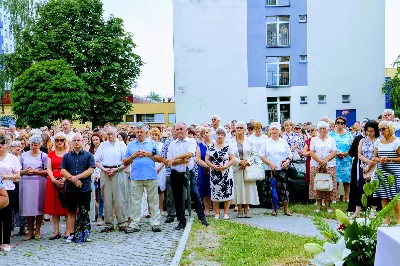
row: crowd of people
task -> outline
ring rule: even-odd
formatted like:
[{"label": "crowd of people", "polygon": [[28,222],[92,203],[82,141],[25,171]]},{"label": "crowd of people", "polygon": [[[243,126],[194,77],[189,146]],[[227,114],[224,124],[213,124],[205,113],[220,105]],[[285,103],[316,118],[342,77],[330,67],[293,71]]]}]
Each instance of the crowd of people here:
[{"label": "crowd of people", "polygon": [[[399,126],[395,119],[393,110],[387,110],[376,120],[366,120],[347,127],[346,117],[340,116],[331,121],[325,116],[315,126],[311,123],[293,124],[289,119],[282,124],[274,122],[265,127],[259,122],[252,120],[248,123],[235,120],[224,126],[220,125],[220,117],[216,115],[211,118],[211,124],[189,125],[179,122],[170,127],[139,124],[114,126],[110,124],[92,129],[72,130],[70,120],[63,120],[60,127],[34,129],[26,128],[18,129],[13,125],[0,129],[0,233],[1,249],[7,252],[11,250],[10,239],[17,227],[24,240],[39,239],[43,222],[51,219],[55,228],[50,240],[64,239],[68,242],[89,242],[92,223],[102,227],[101,232],[105,233],[117,230],[128,233],[141,231],[139,223],[143,215],[150,218],[151,231],[161,232],[161,217],[166,216],[165,223],[178,222],[175,229],[180,230],[186,227],[185,204],[188,192],[199,220],[204,226],[208,226],[207,217],[229,220],[231,205],[239,218],[251,218],[250,206],[263,205],[269,198],[273,209],[270,215],[277,216],[281,203],[283,215],[292,216],[289,206],[290,197],[289,179],[293,173],[293,162],[305,161],[305,180],[309,185],[309,199],[316,202],[315,212],[321,212],[324,205],[327,212],[332,212],[332,204],[339,200],[349,202],[348,209],[354,217],[360,216],[363,185],[373,179],[387,180],[390,175],[395,177],[393,186],[381,186],[367,201],[374,212],[387,205],[400,191],[400,141],[395,137]],[[63,216],[66,221],[66,232],[60,232],[60,222]],[[400,224],[400,204],[395,209],[398,224]],[[320,180],[327,182],[328,187],[321,188]],[[338,191],[339,185],[343,185],[343,194]],[[388,216],[383,225],[388,225],[390,221]]]}]

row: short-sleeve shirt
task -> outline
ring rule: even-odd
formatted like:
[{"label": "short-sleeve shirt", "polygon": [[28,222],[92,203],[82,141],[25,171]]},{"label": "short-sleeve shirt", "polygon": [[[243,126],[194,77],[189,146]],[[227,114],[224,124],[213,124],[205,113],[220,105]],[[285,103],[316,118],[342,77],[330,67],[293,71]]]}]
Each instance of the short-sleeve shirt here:
[{"label": "short-sleeve shirt", "polygon": [[[167,159],[169,160],[175,157],[184,153],[188,152],[192,153],[192,156],[189,161],[188,166],[189,170],[191,170],[194,168],[195,164],[194,156],[195,156],[197,148],[197,144],[196,140],[192,138],[187,137],[183,140],[175,139],[170,145],[168,148]],[[179,164],[181,165],[172,166],[172,170],[173,169],[183,174],[186,170],[186,165],[184,164]]]},{"label": "short-sleeve shirt", "polygon": [[[65,154],[64,154],[61,165],[61,169],[67,170],[70,174],[74,176],[78,175],[91,168],[96,169],[95,163],[94,156],[90,153],[82,149],[82,150],[77,153],[73,150]],[[66,186],[66,191],[72,193],[82,192],[86,192],[91,191],[91,176],[80,179],[82,186],[81,188],[75,187],[77,186],[68,180],[67,179]]]},{"label": "short-sleeve shirt", "polygon": [[[323,141],[320,137],[314,137],[311,139],[310,146],[310,151],[314,151],[319,158],[323,159],[327,157],[331,152],[336,151],[337,151],[336,143],[335,139],[329,136],[328,137],[328,138]],[[332,167],[336,166],[336,160],[334,159],[327,163],[327,167]],[[319,167],[319,163],[316,161],[311,157],[311,161],[310,165],[312,166]]]},{"label": "short-sleeve shirt", "polygon": [[121,165],[123,160],[126,153],[126,147],[125,143],[117,140],[112,144],[108,141],[102,142],[96,152],[94,156],[95,160],[96,161],[100,162],[103,166],[116,166]]},{"label": "short-sleeve shirt", "polygon": [[[288,157],[292,155],[291,149],[290,148],[288,144],[284,139],[280,138],[276,141],[271,138],[270,138],[266,140],[266,141],[262,146],[260,150],[260,156],[262,156],[266,157],[269,161],[275,165],[277,170],[282,170],[282,161],[285,161]],[[267,164],[265,169],[270,170],[270,168]]]},{"label": "short-sleeve shirt", "polygon": [[[15,156],[9,153],[8,153],[4,159],[0,161],[0,176],[5,175],[11,175],[21,170],[21,164],[19,159]],[[11,180],[3,180],[4,187],[8,190],[13,190],[15,189],[15,185],[13,181]]]},{"label": "short-sleeve shirt", "polygon": [[[155,162],[151,158],[146,156],[147,157],[138,157],[133,160],[131,166],[130,179],[133,180],[140,181],[157,179],[157,174],[155,166]],[[143,142],[139,142],[137,139],[128,144],[126,151],[125,158],[129,157],[133,154],[140,150],[142,150],[153,153],[153,149],[159,156],[160,152],[155,142],[149,138],[146,138]]]},{"label": "short-sleeve shirt", "polygon": [[379,152],[380,151],[397,151],[397,150],[400,146],[400,140],[398,139],[396,139],[390,143],[386,144],[383,144],[381,141],[381,139],[378,139],[378,140],[374,142],[374,148],[377,148]]}]

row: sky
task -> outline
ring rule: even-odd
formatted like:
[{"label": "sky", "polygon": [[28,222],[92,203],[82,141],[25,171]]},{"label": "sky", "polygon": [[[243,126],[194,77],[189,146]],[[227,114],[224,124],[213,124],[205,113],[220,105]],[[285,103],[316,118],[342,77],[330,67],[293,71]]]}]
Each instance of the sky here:
[{"label": "sky", "polygon": [[[142,72],[137,81],[138,87],[132,91],[135,94],[143,96],[148,95],[149,91],[154,91],[164,97],[169,97],[173,96],[174,90],[174,67],[173,44],[173,17],[172,4],[173,0],[103,0],[106,18],[111,14],[124,20],[125,30],[134,34],[133,40],[138,45],[134,52],[142,57],[145,64],[142,68]],[[400,53],[400,17],[398,14],[400,10],[400,0],[386,0],[386,13],[385,66],[389,68]],[[377,1],[385,1],[383,0],[374,0]]]}]

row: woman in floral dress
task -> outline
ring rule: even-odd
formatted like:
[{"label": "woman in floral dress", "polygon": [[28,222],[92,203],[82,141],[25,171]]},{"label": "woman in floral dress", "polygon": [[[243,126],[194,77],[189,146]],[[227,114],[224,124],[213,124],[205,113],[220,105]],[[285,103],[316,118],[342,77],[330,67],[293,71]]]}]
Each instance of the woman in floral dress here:
[{"label": "woman in floral dress", "polygon": [[293,160],[295,161],[299,159],[299,155],[298,151],[300,143],[299,142],[300,138],[298,134],[292,130],[293,128],[293,123],[289,120],[287,120],[283,123],[284,131],[281,135],[281,138],[287,142],[293,154]]},{"label": "woman in floral dress", "polygon": [[328,134],[335,140],[337,149],[336,158],[336,175],[337,183],[343,182],[344,189],[345,193],[345,200],[349,202],[350,184],[351,178],[352,158],[348,154],[350,148],[353,140],[353,137],[351,133],[345,129],[346,125],[346,118],[341,116],[340,116],[335,119],[336,129]]},{"label": "woman in floral dress", "polygon": [[233,174],[231,167],[235,161],[235,158],[232,150],[228,144],[225,144],[226,131],[223,129],[218,129],[216,132],[217,142],[208,146],[207,154],[205,160],[206,164],[211,168],[210,175],[211,195],[211,199],[213,202],[213,209],[216,219],[219,219],[220,214],[219,203],[224,201],[224,219],[229,220],[229,209],[230,203],[233,197]]}]

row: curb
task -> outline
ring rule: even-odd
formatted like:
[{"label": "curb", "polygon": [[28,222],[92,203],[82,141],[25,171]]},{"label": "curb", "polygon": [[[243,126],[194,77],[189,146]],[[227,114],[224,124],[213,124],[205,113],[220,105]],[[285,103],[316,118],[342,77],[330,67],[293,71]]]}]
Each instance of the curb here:
[{"label": "curb", "polygon": [[186,244],[188,240],[189,235],[193,224],[194,218],[189,218],[182,236],[180,240],[174,256],[170,265],[171,266],[179,266],[180,261],[182,257]]}]

